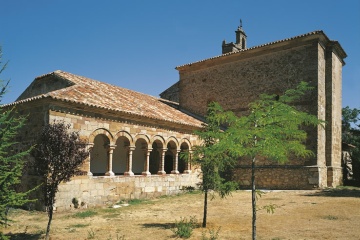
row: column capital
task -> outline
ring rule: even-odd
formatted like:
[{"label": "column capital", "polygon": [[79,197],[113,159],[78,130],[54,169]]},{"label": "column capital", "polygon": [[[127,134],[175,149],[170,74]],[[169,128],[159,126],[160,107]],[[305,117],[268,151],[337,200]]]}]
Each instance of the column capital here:
[{"label": "column capital", "polygon": [[134,146],[125,146],[124,148],[128,151],[134,151],[136,147]]},{"label": "column capital", "polygon": [[110,150],[111,149],[114,150],[115,149],[117,145],[113,144],[114,145],[109,144],[108,146]]}]

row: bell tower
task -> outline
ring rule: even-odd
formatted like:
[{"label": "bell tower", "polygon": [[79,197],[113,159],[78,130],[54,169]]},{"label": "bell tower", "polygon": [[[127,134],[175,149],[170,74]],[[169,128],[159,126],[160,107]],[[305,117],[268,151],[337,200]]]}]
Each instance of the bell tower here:
[{"label": "bell tower", "polygon": [[237,48],[241,50],[246,49],[246,39],[247,37],[242,27],[242,21],[240,18],[240,24],[235,32],[236,34],[236,44],[235,44]]},{"label": "bell tower", "polygon": [[242,21],[240,18],[240,24],[235,32],[236,34],[236,42],[234,43],[232,42],[228,43],[227,44],[225,40],[223,40],[222,45],[222,54],[230,53],[231,52],[235,52],[246,49],[246,45],[247,37],[242,27]]}]

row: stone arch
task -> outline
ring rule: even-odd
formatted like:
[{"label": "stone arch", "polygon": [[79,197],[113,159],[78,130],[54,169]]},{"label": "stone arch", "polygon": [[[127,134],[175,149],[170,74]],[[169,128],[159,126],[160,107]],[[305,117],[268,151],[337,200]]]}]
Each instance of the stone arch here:
[{"label": "stone arch", "polygon": [[110,132],[110,131],[104,128],[99,128],[95,130],[90,134],[89,139],[88,143],[89,142],[90,143],[94,143],[94,140],[97,135],[103,134],[103,135],[107,136],[110,141],[111,144],[113,140],[113,136]]},{"label": "stone arch", "polygon": [[133,141],[135,145],[136,141],[139,141],[137,140],[142,139],[147,143],[149,148],[151,147],[150,140],[150,139],[147,135],[143,134],[139,134],[135,136]]},{"label": "stone arch", "polygon": [[165,144],[165,140],[162,136],[158,135],[155,135],[152,139],[151,141],[152,143],[156,141],[158,141],[162,143],[164,146]]},{"label": "stone arch", "polygon": [[124,137],[128,139],[130,143],[130,145],[133,145],[134,144],[134,140],[130,133],[129,133],[126,131],[122,130],[118,132],[114,135],[114,141],[118,141],[116,140],[120,137]]},{"label": "stone arch", "polygon": [[166,141],[166,145],[167,151],[166,149],[165,156],[164,169],[167,175],[168,174],[173,173],[173,172],[178,170],[176,168],[177,159],[176,159],[178,150],[179,148],[178,141],[175,137],[171,137]]},{"label": "stone arch", "polygon": [[179,142],[177,138],[173,136],[169,137],[166,141],[166,146],[170,143],[168,142],[172,142],[171,141],[175,143],[176,147],[179,148]]},{"label": "stone arch", "polygon": [[138,175],[143,173],[145,170],[147,154],[148,150],[151,149],[150,140],[148,136],[143,134],[139,134],[134,138],[134,142],[135,148],[133,152],[133,156],[132,167],[134,174]]},{"label": "stone arch", "polygon": [[180,147],[181,149],[181,144],[186,143],[189,147],[190,150],[192,147],[192,145],[189,139],[185,138],[182,138],[180,141]]},{"label": "stone arch", "polygon": [[151,141],[152,143],[152,149],[150,154],[149,165],[149,170],[151,174],[157,174],[160,172],[161,175],[162,171],[162,166],[161,168],[162,160],[162,156],[165,146],[165,140],[162,136],[158,135],[157,135],[153,137]]},{"label": "stone arch", "polygon": [[131,135],[128,132],[124,131],[119,131],[114,137],[115,144],[116,146],[113,152],[113,166],[112,164],[114,174],[117,175],[123,175],[127,170],[127,166],[129,158],[129,147],[133,145],[133,139]]},{"label": "stone arch", "polygon": [[90,153],[90,171],[94,176],[98,176],[105,175],[108,169],[109,148],[110,144],[110,140],[107,134],[103,133],[99,133],[94,137],[92,150]]},{"label": "stone arch", "polygon": [[189,140],[184,138],[180,142],[180,152],[178,158],[178,169],[179,173],[189,173],[190,167],[190,155],[191,144]]}]

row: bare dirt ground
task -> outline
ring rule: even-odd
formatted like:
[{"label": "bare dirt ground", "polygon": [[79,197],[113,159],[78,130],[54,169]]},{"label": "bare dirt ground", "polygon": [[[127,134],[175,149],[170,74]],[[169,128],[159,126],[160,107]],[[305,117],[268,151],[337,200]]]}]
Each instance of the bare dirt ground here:
[{"label": "bare dirt ground", "polygon": [[[279,191],[270,191],[258,199],[258,207],[270,204],[274,204],[278,206],[272,215],[263,210],[259,210],[257,216],[257,239],[281,240],[286,239],[360,239],[360,189],[342,189],[303,191],[299,190]],[[171,229],[180,218],[195,216],[200,224],[202,220],[203,200],[203,194],[199,193],[158,198],[125,207],[113,208],[78,209],[68,212],[55,213],[52,224],[51,233],[51,239],[128,239],[154,239],[159,240],[176,238]],[[208,229],[196,228],[190,239],[202,239],[202,232],[206,231],[207,237],[210,236],[208,230],[220,228],[218,239],[251,239],[251,191],[238,191],[225,199],[221,199],[217,196],[214,200],[208,202]],[[47,221],[47,214],[43,212],[16,210],[12,210],[10,217],[14,220],[9,227],[2,230],[13,239],[43,239]],[[87,211],[96,215],[92,216],[78,214]]]}]

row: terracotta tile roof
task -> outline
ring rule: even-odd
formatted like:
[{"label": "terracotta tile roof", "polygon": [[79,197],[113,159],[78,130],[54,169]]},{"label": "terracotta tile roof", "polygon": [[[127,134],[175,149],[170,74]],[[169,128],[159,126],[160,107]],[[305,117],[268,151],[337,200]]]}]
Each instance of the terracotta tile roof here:
[{"label": "terracotta tile roof", "polygon": [[193,117],[174,108],[165,103],[159,98],[109,84],[81,76],[58,70],[35,78],[34,83],[48,77],[54,76],[60,78],[68,83],[69,86],[56,90],[17,101],[7,105],[14,105],[43,98],[48,98],[75,103],[83,104],[94,107],[116,111],[147,118],[160,120],[185,125],[200,127],[202,122]]},{"label": "terracotta tile roof", "polygon": [[[204,62],[213,59],[215,59],[223,57],[230,55],[237,54],[241,52],[249,51],[250,50],[259,48],[270,45],[273,45],[277,43],[285,42],[313,35],[322,34],[320,35],[324,36],[327,41],[330,41],[328,37],[326,35],[322,30],[318,30],[316,31],[315,31],[300,35],[293,37],[264,44],[260,45],[245,49],[240,50],[235,52],[231,52],[224,54],[216,56],[198,61],[182,65],[176,67],[175,69],[178,69],[185,66],[189,66],[194,64]],[[341,50],[345,56],[346,58],[346,54],[340,45]],[[337,43],[336,41],[332,41],[332,42],[336,42]]]}]

